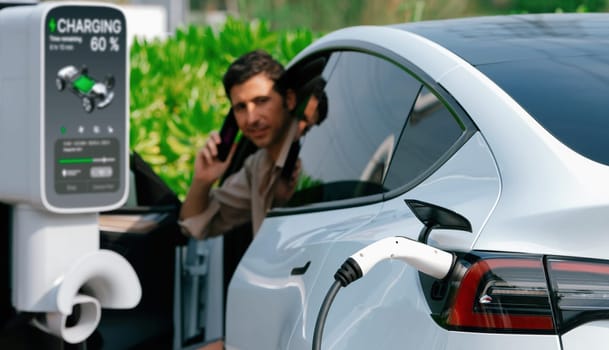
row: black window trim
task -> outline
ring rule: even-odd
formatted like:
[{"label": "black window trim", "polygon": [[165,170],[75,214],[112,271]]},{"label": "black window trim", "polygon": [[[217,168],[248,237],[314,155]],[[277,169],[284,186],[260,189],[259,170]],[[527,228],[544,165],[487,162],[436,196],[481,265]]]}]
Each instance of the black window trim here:
[{"label": "black window trim", "polygon": [[282,207],[274,208],[268,213],[266,217],[272,217],[316,212],[330,210],[336,210],[367,205],[381,202],[383,201],[384,193],[346,199],[313,203],[295,207]]},{"label": "black window trim", "polygon": [[[265,217],[274,217],[300,214],[331,210],[336,210],[374,204],[394,198],[410,190],[422,182],[432,174],[459,150],[478,130],[474,123],[460,105],[444,88],[411,62],[380,46],[357,40],[348,39],[335,42],[330,46],[322,48],[301,59],[299,62],[307,61],[323,55],[329,56],[334,53],[345,51],[359,52],[381,58],[395,64],[418,81],[438,98],[451,113],[458,124],[464,128],[463,133],[451,147],[427,170],[405,185],[387,192],[366,196],[334,201],[330,201],[308,204],[296,207],[281,207],[273,208]],[[403,128],[407,127],[405,122]]]}]

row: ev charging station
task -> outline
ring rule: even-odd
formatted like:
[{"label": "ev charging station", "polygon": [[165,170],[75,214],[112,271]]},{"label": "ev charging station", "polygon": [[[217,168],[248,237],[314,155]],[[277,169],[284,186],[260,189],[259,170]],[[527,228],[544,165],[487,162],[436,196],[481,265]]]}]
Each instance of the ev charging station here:
[{"label": "ev charging station", "polygon": [[119,8],[110,4],[51,2],[0,6],[0,164],[0,201],[11,205],[11,275],[12,303],[17,311],[38,313],[33,322],[35,326],[70,343],[82,343],[96,328],[101,318],[101,308],[133,308],[139,303],[142,293],[140,283],[132,266],[120,254],[100,249],[98,212],[119,208],[127,200],[129,171],[128,162],[128,106],[129,82],[125,16]]}]

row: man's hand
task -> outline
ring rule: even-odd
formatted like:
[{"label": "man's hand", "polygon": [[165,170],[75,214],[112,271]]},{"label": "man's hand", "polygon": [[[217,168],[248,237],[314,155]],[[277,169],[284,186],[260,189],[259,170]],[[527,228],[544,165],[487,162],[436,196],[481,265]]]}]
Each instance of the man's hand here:
[{"label": "man's hand", "polygon": [[217,157],[217,146],[220,142],[220,138],[218,132],[212,132],[204,147],[199,150],[195,159],[193,180],[180,211],[180,219],[185,219],[203,212],[208,207],[208,198],[209,192],[212,186],[217,179],[224,174],[228,167],[236,150],[236,144],[233,144],[226,161],[222,162]]},{"label": "man's hand", "polygon": [[236,144],[233,144],[226,161],[222,162],[217,158],[218,152],[218,146],[221,141],[219,134],[215,131],[211,133],[204,147],[199,150],[196,156],[194,166],[194,181],[200,181],[207,185],[213,184],[216,180],[222,176],[227,169],[236,150]]}]

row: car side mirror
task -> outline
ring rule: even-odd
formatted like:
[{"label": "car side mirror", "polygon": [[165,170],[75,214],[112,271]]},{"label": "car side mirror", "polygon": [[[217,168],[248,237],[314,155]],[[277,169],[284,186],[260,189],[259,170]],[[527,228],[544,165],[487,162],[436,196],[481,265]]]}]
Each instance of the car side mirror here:
[{"label": "car side mirror", "polygon": [[425,226],[421,231],[418,237],[418,241],[422,243],[427,243],[428,237],[433,229],[451,229],[472,232],[471,223],[463,216],[453,211],[433,204],[411,199],[406,199],[405,202],[414,214]]}]

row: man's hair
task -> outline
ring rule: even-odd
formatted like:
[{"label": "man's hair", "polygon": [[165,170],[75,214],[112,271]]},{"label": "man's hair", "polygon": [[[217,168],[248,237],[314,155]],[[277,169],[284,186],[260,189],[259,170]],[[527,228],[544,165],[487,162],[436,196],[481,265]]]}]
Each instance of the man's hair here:
[{"label": "man's hair", "polygon": [[[277,82],[284,72],[284,66],[273,58],[270,54],[263,50],[255,50],[243,55],[233,62],[229,67],[223,78],[223,82],[226,94],[230,101],[230,92],[233,86],[244,83],[249,79],[256,75],[263,73],[272,81]],[[279,92],[283,96],[285,96],[285,90],[278,86],[274,86],[275,90]]]}]

